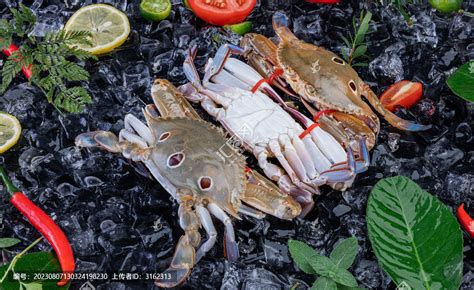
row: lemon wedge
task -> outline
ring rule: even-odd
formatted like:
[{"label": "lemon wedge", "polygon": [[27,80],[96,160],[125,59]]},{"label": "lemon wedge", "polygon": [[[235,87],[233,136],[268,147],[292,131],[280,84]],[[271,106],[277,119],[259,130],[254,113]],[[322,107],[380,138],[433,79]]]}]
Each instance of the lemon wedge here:
[{"label": "lemon wedge", "polygon": [[17,143],[20,137],[22,128],[17,118],[11,115],[6,113],[0,112],[0,154],[5,152]]}]

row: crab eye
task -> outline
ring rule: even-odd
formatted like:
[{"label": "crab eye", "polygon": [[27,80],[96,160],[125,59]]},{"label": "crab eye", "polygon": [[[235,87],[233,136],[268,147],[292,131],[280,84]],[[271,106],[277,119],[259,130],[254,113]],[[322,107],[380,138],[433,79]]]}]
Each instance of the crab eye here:
[{"label": "crab eye", "polygon": [[204,176],[200,177],[198,182],[199,186],[199,188],[203,191],[208,191],[212,188],[213,184],[213,181],[211,177],[207,176]]},{"label": "crab eye", "polygon": [[349,86],[353,92],[353,93],[357,93],[357,88],[355,82],[352,80],[348,82]]},{"label": "crab eye", "polygon": [[342,59],[335,57],[334,58],[333,56],[332,61],[340,65],[345,65],[345,63]]},{"label": "crab eye", "polygon": [[169,168],[175,168],[181,165],[183,162],[185,158],[185,156],[183,153],[179,152],[173,154],[168,157],[167,164]]},{"label": "crab eye", "polygon": [[159,141],[157,142],[162,142],[166,140],[170,137],[171,134],[168,132],[164,132],[166,133],[161,134],[159,138]]}]

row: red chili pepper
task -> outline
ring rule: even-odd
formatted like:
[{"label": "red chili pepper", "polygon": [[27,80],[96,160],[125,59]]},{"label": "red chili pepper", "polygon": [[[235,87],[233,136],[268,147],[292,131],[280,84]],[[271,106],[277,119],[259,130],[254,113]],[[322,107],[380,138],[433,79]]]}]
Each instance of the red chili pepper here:
[{"label": "red chili pepper", "polygon": [[340,2],[340,0],[306,0],[306,2],[312,3],[329,4],[336,4]]},{"label": "red chili pepper", "polygon": [[[3,50],[3,53],[8,57],[12,55],[13,53],[19,49],[17,46],[12,43],[9,48]],[[28,80],[31,78],[32,74],[31,67],[32,66],[31,64],[27,67],[23,66],[22,69],[22,71],[25,76]]]},{"label": "red chili pepper", "polygon": [[67,274],[74,272],[75,268],[75,261],[73,252],[65,234],[55,222],[41,209],[37,206],[14,186],[3,168],[0,165],[0,178],[6,186],[8,192],[10,193],[11,197],[10,201],[47,240],[53,248],[56,254],[62,270],[63,274],[66,274],[57,284],[59,286],[67,285],[69,278]]},{"label": "red chili pepper", "polygon": [[474,221],[469,215],[464,208],[464,203],[460,205],[457,210],[457,216],[459,220],[460,223],[464,229],[470,236],[472,238],[474,238]]}]

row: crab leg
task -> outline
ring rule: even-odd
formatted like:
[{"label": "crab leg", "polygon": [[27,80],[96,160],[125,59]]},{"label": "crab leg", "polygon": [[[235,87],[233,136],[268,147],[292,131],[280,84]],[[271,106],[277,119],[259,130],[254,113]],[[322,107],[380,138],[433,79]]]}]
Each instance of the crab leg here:
[{"label": "crab leg", "polygon": [[248,206],[241,204],[238,210],[239,213],[253,217],[257,219],[263,219],[266,215],[266,214],[260,211]]},{"label": "crab leg", "polygon": [[[291,179],[291,183],[305,191],[316,193],[315,189],[304,183],[299,179],[297,174],[293,169],[293,168],[285,157],[281,150],[280,145],[277,140],[270,140],[269,144],[270,150],[278,160],[288,174],[289,178]],[[300,169],[303,166],[301,165]]]},{"label": "crab leg", "polygon": [[241,198],[246,203],[264,212],[282,219],[290,220],[297,216],[301,213],[301,206],[291,197],[285,194],[281,193],[275,185],[266,179],[257,172],[255,171],[250,171],[246,174],[249,176],[249,183]]},{"label": "crab leg", "polygon": [[149,128],[135,116],[131,114],[127,114],[124,119],[124,125],[125,129],[131,132],[137,132],[140,137],[145,140],[148,144],[153,144],[154,140],[153,136]]},{"label": "crab leg", "polygon": [[235,236],[234,229],[232,223],[230,219],[227,215],[217,204],[213,203],[209,203],[207,207],[210,212],[224,224],[225,228],[225,251],[228,261],[234,262],[238,259],[239,255],[238,245],[235,240]]},{"label": "crab leg", "polygon": [[169,288],[174,287],[182,283],[190,275],[192,267],[195,265],[196,261],[195,247],[199,246],[200,238],[199,229],[200,225],[198,215],[188,207],[181,204],[179,208],[178,214],[180,218],[180,225],[185,232],[181,237],[176,247],[170,266],[164,273],[168,273],[176,276],[176,281],[161,280],[159,279],[155,280],[155,284],[159,287]]},{"label": "crab leg", "polygon": [[198,205],[197,204],[196,209],[197,213],[200,219],[200,221],[205,230],[208,235],[208,239],[201,245],[196,254],[196,263],[200,261],[200,260],[214,245],[216,241],[217,237],[217,233],[208,210],[202,206]]}]

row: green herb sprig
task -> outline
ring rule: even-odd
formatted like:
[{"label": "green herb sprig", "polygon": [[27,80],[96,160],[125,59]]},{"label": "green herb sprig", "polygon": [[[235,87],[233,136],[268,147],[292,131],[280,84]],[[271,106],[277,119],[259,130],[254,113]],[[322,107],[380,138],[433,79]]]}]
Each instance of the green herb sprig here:
[{"label": "green herb sprig", "polygon": [[380,4],[384,5],[385,3],[383,2],[387,2],[387,4],[391,4],[395,6],[395,7],[402,15],[408,26],[412,26],[413,25],[413,21],[407,11],[407,4],[416,4],[420,1],[414,0],[389,0],[383,1],[385,0],[379,0]]},{"label": "green herb sprig", "polygon": [[355,59],[364,57],[368,58],[366,54],[367,52],[367,46],[365,42],[365,37],[369,30],[369,25],[373,14],[369,11],[365,12],[361,10],[359,25],[354,17],[353,21],[354,37],[349,33],[348,37],[340,36],[350,50],[348,51],[341,47],[341,53],[343,57],[350,65],[355,66],[368,66],[368,64],[364,62],[353,63]]},{"label": "green herb sprig", "polygon": [[305,273],[319,276],[312,285],[311,290],[328,289],[360,289],[355,278],[347,269],[351,266],[354,261],[359,249],[356,237],[351,237],[339,242],[334,248],[329,257],[320,255],[312,248],[303,242],[295,240],[289,240],[288,244],[290,253],[296,265]]},{"label": "green herb sprig", "polygon": [[85,50],[79,49],[76,45],[89,43],[90,32],[84,31],[61,31],[48,33],[40,39],[30,35],[36,21],[36,17],[30,9],[20,3],[19,9],[11,9],[13,19],[9,21],[5,19],[0,19],[0,49],[6,49],[16,40],[22,41],[19,50],[10,55],[4,64],[1,74],[2,82],[0,86],[0,93],[4,93],[12,81],[22,68],[31,66],[32,74],[30,82],[41,89],[49,102],[59,109],[75,113],[81,112],[85,105],[92,103],[92,99],[87,90],[81,86],[70,86],[89,79],[90,74],[81,66],[74,61],[84,61],[97,58]]}]

